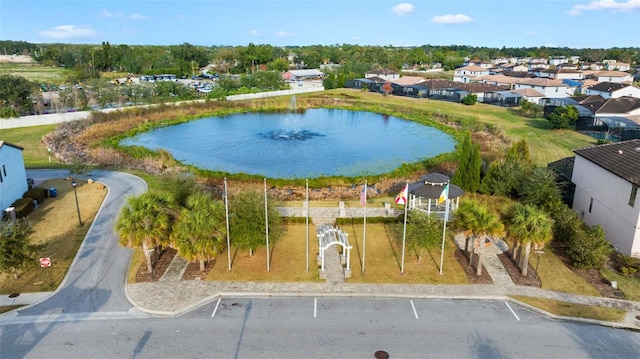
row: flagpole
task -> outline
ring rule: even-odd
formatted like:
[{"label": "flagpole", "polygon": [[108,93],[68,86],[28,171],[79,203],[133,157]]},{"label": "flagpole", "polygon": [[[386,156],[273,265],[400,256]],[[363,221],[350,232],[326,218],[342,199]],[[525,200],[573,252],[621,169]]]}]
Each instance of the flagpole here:
[{"label": "flagpole", "polygon": [[310,209],[309,202],[309,192],[308,179],[306,179],[306,272],[310,271],[309,270],[309,213]]},{"label": "flagpole", "polygon": [[449,180],[446,185],[446,190],[445,188],[446,193],[445,200],[445,214],[443,228],[442,242],[441,253],[440,265],[439,274],[442,275],[443,273],[444,250],[446,233],[446,229],[448,220],[449,208]]},{"label": "flagpole", "polygon": [[266,178],[264,178],[264,185],[265,207],[265,214],[266,244],[266,253],[267,267],[267,271],[270,271],[269,249],[269,235],[268,220],[267,199],[267,193]]},{"label": "flagpole", "polygon": [[228,198],[227,181],[225,177],[224,179],[224,197],[225,205],[226,227],[227,242],[228,262],[228,271],[231,271],[231,267],[230,240],[229,219]]},{"label": "flagpole", "polygon": [[366,199],[367,201],[366,195],[367,197],[367,180],[365,180],[364,189],[363,188],[364,194],[364,202],[360,201],[363,203],[364,209],[364,216],[363,237],[363,244],[362,265],[362,273],[364,273],[365,269],[365,260],[366,238],[366,230],[367,210],[367,206]]},{"label": "flagpole", "polygon": [[407,215],[409,198],[408,189],[409,182],[407,181],[406,187],[407,189],[407,197],[405,201],[405,206],[404,223],[403,234],[402,249],[401,270],[401,274],[405,273],[404,272],[405,251],[406,237],[406,233]]}]

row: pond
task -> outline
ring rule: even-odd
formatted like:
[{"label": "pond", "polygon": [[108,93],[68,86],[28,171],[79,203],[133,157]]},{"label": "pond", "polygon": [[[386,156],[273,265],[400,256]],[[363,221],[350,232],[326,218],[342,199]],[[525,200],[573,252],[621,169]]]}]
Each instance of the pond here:
[{"label": "pond", "polygon": [[162,148],[170,152],[178,161],[203,169],[232,173],[243,173],[273,178],[313,178],[323,176],[346,176],[373,175],[387,173],[406,163],[414,162],[454,150],[455,142],[451,136],[437,129],[399,118],[374,113],[332,109],[311,109],[301,113],[245,113],[226,116],[205,118],[181,124],[157,129],[123,140],[121,145],[136,145],[155,150]]}]

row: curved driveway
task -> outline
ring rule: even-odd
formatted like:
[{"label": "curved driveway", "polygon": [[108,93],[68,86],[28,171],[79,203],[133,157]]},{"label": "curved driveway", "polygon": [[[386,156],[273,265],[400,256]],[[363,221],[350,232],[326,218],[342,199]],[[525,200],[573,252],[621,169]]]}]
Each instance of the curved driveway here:
[{"label": "curved driveway", "polygon": [[[107,186],[109,190],[97,216],[87,234],[62,284],[54,294],[40,303],[20,311],[19,316],[32,316],[80,313],[108,312],[113,315],[117,312],[128,312],[132,307],[125,294],[125,281],[132,251],[119,246],[114,229],[115,222],[122,206],[125,205],[127,197],[145,192],[147,188],[146,183],[138,177],[126,173],[98,170],[93,170],[89,177]],[[68,170],[28,170],[27,175],[31,178],[63,178],[69,175]]]}]

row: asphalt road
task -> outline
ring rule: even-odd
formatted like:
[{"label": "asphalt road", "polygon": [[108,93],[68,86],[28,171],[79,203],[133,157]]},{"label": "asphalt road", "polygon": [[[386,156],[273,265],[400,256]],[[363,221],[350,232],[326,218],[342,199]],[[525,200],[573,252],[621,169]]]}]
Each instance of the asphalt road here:
[{"label": "asphalt road", "polygon": [[388,352],[391,358],[637,358],[640,351],[640,333],[591,325],[551,320],[523,308],[497,301],[461,300],[330,298],[221,298],[177,318],[93,319],[82,317],[61,321],[16,324],[0,326],[1,358],[374,358],[374,352],[381,350]]},{"label": "asphalt road", "polygon": [[[132,251],[119,246],[114,230],[115,221],[128,196],[140,194],[146,191],[146,183],[138,177],[126,173],[96,170],[91,172],[91,178],[106,185],[109,191],[101,208],[74,260],[64,281],[55,294],[43,302],[21,311],[19,316],[53,315],[67,313],[128,312],[132,307],[124,292],[126,277]],[[29,170],[26,175],[30,178],[66,178],[70,173],[65,170]]]}]

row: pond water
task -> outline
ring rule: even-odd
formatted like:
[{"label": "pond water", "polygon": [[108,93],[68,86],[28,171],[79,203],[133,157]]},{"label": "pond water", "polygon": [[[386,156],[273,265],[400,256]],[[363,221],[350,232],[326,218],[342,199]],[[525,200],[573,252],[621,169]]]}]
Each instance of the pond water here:
[{"label": "pond water", "polygon": [[434,128],[395,117],[372,113],[331,109],[311,109],[301,113],[247,113],[201,119],[182,124],[156,129],[122,141],[121,145],[137,145],[152,149],[165,149],[181,162],[208,170],[259,175],[272,178],[311,178],[323,176],[352,176],[381,174],[394,170],[404,163],[410,163],[454,150],[455,143],[452,137]]}]

